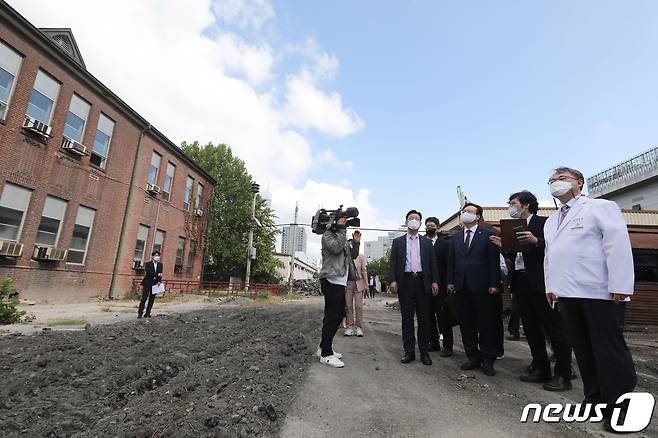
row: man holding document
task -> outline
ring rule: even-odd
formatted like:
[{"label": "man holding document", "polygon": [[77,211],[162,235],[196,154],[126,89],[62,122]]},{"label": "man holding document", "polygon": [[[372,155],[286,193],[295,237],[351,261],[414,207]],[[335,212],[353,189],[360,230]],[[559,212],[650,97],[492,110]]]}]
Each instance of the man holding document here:
[{"label": "man holding document", "polygon": [[[162,278],[163,266],[160,262],[160,255],[159,251],[154,251],[152,254],[152,260],[146,263],[145,268],[145,276],[142,281],[143,291],[138,310],[138,318],[142,318],[142,314],[146,317],[150,317],[154,301],[156,294],[162,293],[164,290],[164,286],[161,282]],[[146,312],[144,315],[144,308],[148,298],[148,303],[146,306]]]}]

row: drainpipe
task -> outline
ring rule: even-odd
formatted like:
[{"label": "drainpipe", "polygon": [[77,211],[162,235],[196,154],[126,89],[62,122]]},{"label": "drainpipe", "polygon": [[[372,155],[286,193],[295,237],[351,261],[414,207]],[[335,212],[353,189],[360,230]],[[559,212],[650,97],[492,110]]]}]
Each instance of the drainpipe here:
[{"label": "drainpipe", "polygon": [[124,233],[128,220],[128,214],[132,197],[133,190],[139,159],[141,147],[144,135],[151,129],[150,123],[145,129],[141,130],[137,146],[135,157],[133,164],[132,171],[128,193],[123,215],[122,223],[119,236],[119,241],[117,247],[113,269],[110,288],[108,297],[110,300],[116,298],[116,279],[119,271],[120,257],[123,247]]}]

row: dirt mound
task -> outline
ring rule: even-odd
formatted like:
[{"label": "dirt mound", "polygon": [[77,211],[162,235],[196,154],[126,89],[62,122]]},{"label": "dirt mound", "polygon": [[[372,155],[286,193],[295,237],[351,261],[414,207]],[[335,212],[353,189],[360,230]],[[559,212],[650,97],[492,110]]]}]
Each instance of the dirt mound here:
[{"label": "dirt mound", "polygon": [[48,331],[34,336],[7,336],[0,339],[0,371],[4,379],[0,389],[0,428],[4,436],[81,437],[114,436],[126,437],[191,436],[275,436],[311,360],[316,340],[308,338],[321,319],[319,311],[300,306],[277,306],[266,308],[204,310],[193,313],[163,316],[115,325],[91,327],[75,332]]}]

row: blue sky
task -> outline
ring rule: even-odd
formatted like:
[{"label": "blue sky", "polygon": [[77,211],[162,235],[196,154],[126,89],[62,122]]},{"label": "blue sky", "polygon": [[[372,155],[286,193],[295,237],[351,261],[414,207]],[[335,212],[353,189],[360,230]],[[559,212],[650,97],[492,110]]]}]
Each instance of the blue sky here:
[{"label": "blue sky", "polygon": [[[389,2],[363,1],[306,2],[278,1],[273,3],[280,21],[294,34],[311,34],[340,61],[340,73],[332,85],[341,92],[345,104],[356,110],[365,123],[363,131],[341,140],[316,138],[317,143],[329,142],[341,159],[354,159],[355,169],[336,178],[349,178],[355,186],[371,187],[371,202],[387,216],[395,219],[412,207],[443,218],[456,209],[455,186],[461,185],[471,200],[487,205],[501,204],[512,190],[531,189],[542,199],[551,199],[545,183],[551,168],[566,163],[589,175],[657,144],[658,133],[658,2],[581,1],[433,2],[410,1],[404,9]],[[332,179],[333,171],[321,173],[323,179]]]}]

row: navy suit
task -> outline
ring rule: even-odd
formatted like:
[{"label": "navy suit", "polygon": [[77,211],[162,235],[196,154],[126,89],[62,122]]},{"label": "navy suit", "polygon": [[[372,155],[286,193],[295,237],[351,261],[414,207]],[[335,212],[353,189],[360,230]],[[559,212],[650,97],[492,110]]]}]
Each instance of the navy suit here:
[{"label": "navy suit", "polygon": [[466,249],[464,228],[452,236],[448,261],[447,282],[454,285],[456,290],[458,315],[464,348],[469,360],[493,362],[498,352],[497,319],[497,297],[487,292],[490,287],[500,288],[501,284],[500,271],[500,253],[497,246],[489,241],[489,237],[493,235],[491,231],[479,225],[471,239],[470,245]]},{"label": "navy suit", "polygon": [[447,284],[447,274],[448,260],[450,248],[450,241],[438,238],[433,245],[438,267],[439,289],[439,295],[431,297],[430,321],[431,327],[430,340],[430,344],[432,348],[438,349],[439,345],[440,333],[443,334],[443,350],[452,351],[453,347],[453,333],[454,317],[448,303],[446,290]]},{"label": "navy suit", "polygon": [[413,356],[415,352],[414,321],[414,312],[418,321],[418,346],[421,354],[427,353],[429,346],[430,325],[429,318],[431,292],[431,283],[438,283],[438,268],[435,253],[430,240],[418,235],[420,252],[420,265],[422,269],[422,275],[414,277],[405,271],[407,252],[407,233],[393,240],[390,256],[390,280],[398,283],[398,293],[402,322],[403,347],[406,353]]},{"label": "navy suit", "polygon": [[150,316],[155,297],[152,293],[152,287],[161,281],[163,269],[162,263],[157,262],[157,268],[152,260],[145,264],[145,276],[142,281],[143,291],[138,310],[138,316],[142,316],[146,304],[146,316]]}]

